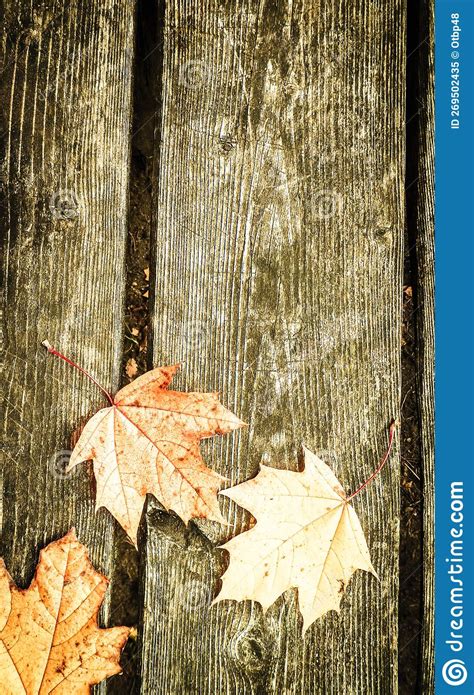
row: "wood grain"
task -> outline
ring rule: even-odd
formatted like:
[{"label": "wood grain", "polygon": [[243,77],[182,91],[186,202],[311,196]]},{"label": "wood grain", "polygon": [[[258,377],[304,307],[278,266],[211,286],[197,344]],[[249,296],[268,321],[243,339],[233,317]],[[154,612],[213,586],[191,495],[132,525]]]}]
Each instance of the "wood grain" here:
[{"label": "wood grain", "polygon": [[423,471],[423,625],[421,655],[421,680],[422,692],[431,695],[434,691],[434,405],[434,1],[423,0],[420,21],[424,40],[420,52],[419,96],[420,102],[419,163],[416,249],[418,272],[417,296],[418,336],[419,351],[418,362],[420,424]]},{"label": "wood grain", "polygon": [[2,29],[1,131],[2,135],[2,213],[5,248],[4,336],[2,340],[6,366],[2,536],[0,550],[14,579],[22,587],[30,582],[40,549],[75,525],[79,539],[88,546],[95,568],[110,575],[113,521],[103,509],[95,516],[92,476],[85,465],[68,478],[63,475],[73,430],[103,402],[99,391],[77,372],[45,352],[39,342],[46,338],[92,373],[106,388],[115,389],[119,381],[122,333],[122,311],[126,234],[131,78],[133,51],[133,0],[56,1],[36,2],[6,1]]},{"label": "wood grain", "polygon": [[[181,0],[165,4],[161,122],[156,153],[154,242],[153,365],[184,362],[178,384],[182,389],[219,390],[222,402],[249,423],[248,431],[207,442],[203,452],[210,466],[235,482],[254,476],[262,459],[276,467],[297,468],[297,453],[302,441],[331,465],[347,491],[353,490],[375,467],[386,445],[388,422],[398,414],[400,383],[400,317],[402,238],[404,215],[404,158],[405,2],[397,0],[352,3],[276,0],[217,1],[192,4]],[[142,543],[143,626],[141,635],[143,692],[161,694],[269,693],[380,694],[397,693],[397,624],[399,469],[396,454],[377,481],[354,500],[381,583],[359,571],[351,582],[339,617],[332,612],[312,626],[303,640],[295,592],[287,592],[264,616],[258,604],[228,602],[209,608],[228,558],[214,546],[230,534],[248,528],[248,515],[223,501],[222,511],[230,516],[230,530],[205,522],[190,523],[188,529],[150,500]]]}]

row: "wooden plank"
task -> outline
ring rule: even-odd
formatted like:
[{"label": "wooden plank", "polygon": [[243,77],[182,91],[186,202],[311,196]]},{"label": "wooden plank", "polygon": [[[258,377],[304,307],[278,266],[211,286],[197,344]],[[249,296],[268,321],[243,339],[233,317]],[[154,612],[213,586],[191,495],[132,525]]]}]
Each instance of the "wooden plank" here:
[{"label": "wooden plank", "polygon": [[423,40],[420,52],[419,98],[420,102],[419,145],[419,169],[417,211],[417,242],[416,249],[418,269],[417,305],[418,327],[419,359],[418,369],[419,381],[418,387],[420,406],[420,433],[423,479],[423,627],[421,647],[421,677],[422,693],[434,694],[434,4],[433,0],[424,0],[421,7],[420,23]]},{"label": "wooden plank", "polygon": [[114,523],[103,509],[95,516],[92,477],[84,465],[66,479],[63,472],[70,447],[70,435],[78,424],[103,403],[100,392],[77,372],[45,352],[39,342],[46,338],[90,371],[106,388],[115,389],[119,382],[121,358],[123,284],[126,235],[131,79],[131,63],[133,56],[133,0],[94,0],[85,4],[77,0],[36,2],[7,0],[2,27],[2,57],[1,128],[4,151],[2,174],[2,208],[6,245],[3,343],[6,361],[3,505],[1,552],[14,579],[23,586],[30,582],[40,549],[75,525],[79,539],[88,546],[95,567],[109,575]]},{"label": "wooden plank", "polygon": [[[204,3],[167,2],[164,22],[163,107],[155,187],[153,364],[185,360],[177,385],[185,389],[220,390],[223,402],[249,423],[248,431],[205,443],[208,464],[237,483],[254,475],[262,458],[274,466],[296,469],[297,451],[302,441],[331,465],[347,490],[354,489],[375,467],[386,444],[388,421],[398,413],[399,386],[401,266],[404,213],[404,120],[405,2],[357,3],[249,0],[243,3],[211,1]],[[165,693],[396,693],[397,685],[398,464],[395,456],[380,478],[355,501],[381,583],[359,571],[352,580],[339,617],[332,612],[312,626],[303,640],[295,592],[288,592],[263,616],[258,604],[228,602],[209,608],[227,562],[226,553],[214,548],[229,532],[209,522],[192,522],[188,529],[151,500],[147,511],[143,553],[142,692]],[[235,533],[248,527],[248,514],[222,503]]]}]

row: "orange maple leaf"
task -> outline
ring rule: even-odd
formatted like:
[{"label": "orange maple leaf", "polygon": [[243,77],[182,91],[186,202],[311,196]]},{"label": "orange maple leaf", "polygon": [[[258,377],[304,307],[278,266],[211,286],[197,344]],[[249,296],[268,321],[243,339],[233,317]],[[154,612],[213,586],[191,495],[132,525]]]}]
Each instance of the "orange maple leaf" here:
[{"label": "orange maple leaf", "polygon": [[17,589],[0,558],[0,678],[2,695],[41,695],[66,693],[70,695],[88,695],[91,686],[121,671],[119,663],[120,654],[129,634],[129,627],[100,629],[97,624],[97,615],[108,584],[107,578],[95,571],[88,558],[86,548],[76,538],[72,530],[61,539],[48,545],[41,553],[35,576],[27,590]]},{"label": "orange maple leaf", "polygon": [[[72,453],[67,472],[83,461],[93,460],[97,487],[96,510],[103,505],[113,514],[136,545],[138,528],[147,492],[152,493],[166,509],[175,511],[186,523],[192,518],[206,518],[226,524],[220,513],[217,492],[224,478],[206,467],[200,453],[199,444],[201,439],[234,430],[245,423],[220,404],[216,393],[187,393],[172,391],[167,389],[179,365],[151,370],[120,390],[114,398],[107,394],[111,405],[99,411],[88,421]],[[50,352],[63,357],[59,352],[49,347]]]}]

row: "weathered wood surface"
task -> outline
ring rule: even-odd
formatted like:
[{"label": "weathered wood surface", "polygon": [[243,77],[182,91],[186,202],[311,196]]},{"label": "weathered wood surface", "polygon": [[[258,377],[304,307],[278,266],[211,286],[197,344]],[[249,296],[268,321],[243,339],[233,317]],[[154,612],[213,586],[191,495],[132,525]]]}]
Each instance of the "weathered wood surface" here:
[{"label": "weathered wood surface", "polygon": [[422,692],[431,695],[434,691],[434,478],[434,4],[433,0],[423,0],[420,20],[422,36],[426,37],[420,52],[420,70],[419,83],[420,103],[418,205],[416,248],[418,267],[417,300],[419,363],[419,382],[420,424],[423,479],[423,616],[421,682]]},{"label": "weathered wood surface", "polygon": [[94,0],[90,2],[32,2],[9,0],[4,5],[2,32],[1,128],[2,138],[2,221],[5,243],[4,346],[6,367],[2,534],[0,551],[16,581],[23,586],[30,582],[40,549],[75,525],[80,540],[88,545],[95,567],[110,574],[113,533],[112,519],[103,509],[95,516],[92,479],[85,466],[66,479],[63,473],[70,446],[71,423],[77,423],[102,403],[99,391],[79,374],[45,352],[39,342],[46,338],[93,373],[107,388],[117,388],[120,369],[129,146],[131,61],[133,56],[133,0]]},{"label": "weathered wood surface", "polygon": [[[184,361],[179,388],[220,391],[223,402],[249,423],[249,430],[205,444],[205,456],[212,467],[236,483],[254,475],[262,458],[276,467],[297,468],[296,453],[302,441],[331,465],[348,491],[369,475],[386,445],[388,421],[397,414],[399,397],[401,263],[404,214],[404,123],[405,3],[400,1],[350,3],[252,0],[243,3],[210,1],[203,3],[166,3],[164,22],[162,109],[155,186],[153,356],[154,365]],[[229,602],[209,607],[228,559],[215,546],[227,532],[212,523],[192,522],[188,528],[150,501],[142,547],[143,622],[142,635],[142,692],[161,694],[271,693],[382,694],[397,692],[397,608],[399,469],[396,454],[380,478],[355,501],[381,583],[359,571],[351,581],[341,615],[327,614],[302,637],[296,595],[290,591],[263,616],[258,604]],[[248,515],[223,503],[233,532],[248,528]]]}]

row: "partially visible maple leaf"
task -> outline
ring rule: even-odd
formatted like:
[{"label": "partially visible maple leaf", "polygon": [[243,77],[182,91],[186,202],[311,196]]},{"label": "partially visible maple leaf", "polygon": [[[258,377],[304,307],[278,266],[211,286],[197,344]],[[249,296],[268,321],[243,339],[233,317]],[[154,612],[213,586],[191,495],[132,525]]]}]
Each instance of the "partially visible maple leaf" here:
[{"label": "partially visible maple leaf", "polygon": [[65,536],[42,550],[34,579],[28,589],[20,590],[14,584],[1,559],[0,562],[0,682],[2,695],[88,695],[91,686],[121,671],[119,660],[121,651],[128,637],[129,629],[125,627],[101,629],[97,626],[97,615],[109,581],[93,568],[88,558],[86,548],[77,540],[73,529]]},{"label": "partially visible maple leaf", "polygon": [[265,611],[286,590],[293,587],[298,589],[299,604],[303,619],[303,633],[318,618],[330,610],[340,611],[341,598],[352,575],[357,569],[365,570],[377,576],[371,563],[367,544],[358,518],[339,482],[329,467],[308,449],[304,449],[305,467],[302,472],[281,470],[262,465],[257,477],[220,492],[249,511],[258,521],[253,528],[233,538],[222,546],[230,555],[230,564],[222,578],[222,589],[214,602],[230,599],[259,601]]},{"label": "partially visible maple leaf", "polygon": [[186,523],[192,518],[206,518],[226,524],[219,510],[217,492],[224,478],[206,467],[200,453],[199,444],[201,439],[229,432],[242,426],[244,422],[220,404],[216,393],[188,393],[172,391],[167,388],[180,365],[175,365],[151,370],[120,390],[113,399],[109,396],[112,406],[99,410],[87,423],[72,453],[67,471],[85,460],[93,460],[97,487],[96,509],[103,505],[114,515],[136,545],[138,528],[146,495],[151,492],[166,509],[175,511]]}]

